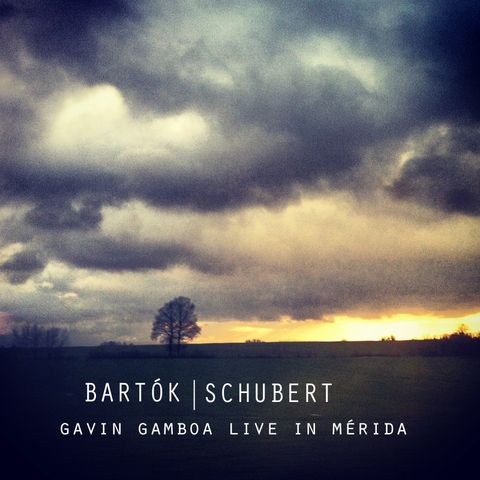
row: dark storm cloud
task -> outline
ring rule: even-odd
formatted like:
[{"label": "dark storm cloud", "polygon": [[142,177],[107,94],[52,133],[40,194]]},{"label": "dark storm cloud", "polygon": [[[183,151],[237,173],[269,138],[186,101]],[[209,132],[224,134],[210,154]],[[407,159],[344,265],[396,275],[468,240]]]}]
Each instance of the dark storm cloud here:
[{"label": "dark storm cloud", "polygon": [[0,21],[10,18],[14,16],[16,12],[16,8],[11,4],[2,2],[1,4],[0,2]]},{"label": "dark storm cloud", "polygon": [[478,87],[480,76],[480,65],[477,59],[480,49],[480,3],[466,0],[455,2],[438,0],[429,3],[425,12],[417,11],[418,5],[412,4],[413,8],[410,14],[403,16],[402,20],[395,32],[397,38],[408,61],[415,65],[423,66],[428,76],[429,93],[416,99],[419,114],[428,119],[435,116],[450,119],[454,121],[478,121],[480,117],[480,93]]},{"label": "dark storm cloud", "polygon": [[19,284],[23,283],[33,275],[40,272],[44,269],[45,265],[44,261],[40,257],[37,252],[27,250],[15,254],[10,258],[1,264],[0,265],[0,271],[5,274],[8,280],[11,284]]},{"label": "dark storm cloud", "polygon": [[133,7],[133,3],[120,0],[50,0],[46,1],[26,0],[17,0],[11,3],[5,3],[0,10],[6,12],[5,16],[15,22],[20,38],[25,42],[31,53],[40,58],[68,65],[74,68],[79,64],[84,64],[92,68],[99,52],[99,41],[101,32],[113,24],[118,24],[123,21],[137,17]]},{"label": "dark storm cloud", "polygon": [[[478,119],[480,107],[477,85],[480,77],[477,55],[480,48],[480,6],[473,2],[439,0],[421,3],[405,1],[400,3],[363,1],[351,2],[324,1],[314,2],[253,2],[254,6],[267,4],[262,31],[253,33],[251,38],[239,38],[238,43],[228,42],[220,52],[215,43],[215,30],[210,35],[178,32],[178,43],[161,38],[171,49],[165,51],[162,64],[153,70],[140,63],[135,66],[119,63],[103,78],[119,86],[138,100],[143,98],[149,106],[163,111],[181,109],[193,105],[210,110],[215,109],[236,122],[259,123],[265,128],[299,132],[310,121],[314,126],[317,119],[312,112],[323,118],[323,124],[330,118],[340,119],[361,114],[349,127],[360,130],[368,118],[371,127],[376,122],[377,130],[368,129],[372,138],[401,135],[431,122],[449,120],[463,122]],[[351,99],[366,95],[358,84],[354,92],[340,87],[353,79],[345,68],[329,67],[330,71],[305,69],[291,49],[292,43],[305,44],[310,35],[322,35],[328,38],[343,38],[355,53],[375,59],[387,67],[384,90],[371,96],[372,101],[395,102],[395,108],[379,123]],[[219,68],[232,76],[235,86],[234,91],[200,82],[196,78],[205,66]],[[175,6],[164,12],[164,18],[173,23],[188,20],[188,11]],[[234,5],[229,9],[217,3],[218,12],[227,17],[240,13]],[[282,85],[271,74],[276,63],[284,76]],[[331,87],[339,87],[340,97],[331,101]],[[321,137],[325,125],[320,124],[312,133]],[[175,44],[183,47],[182,53],[175,53]],[[235,68],[236,63],[249,65],[246,69]],[[310,110],[302,115],[302,106]]]},{"label": "dark storm cloud", "polygon": [[114,175],[79,169],[74,170],[40,166],[37,161],[33,166],[5,160],[0,165],[0,199],[5,204],[12,204],[17,201],[33,207],[24,217],[28,224],[47,230],[86,230],[98,226],[102,218],[100,209],[104,204],[111,205],[128,197],[128,193],[122,190],[120,177]]},{"label": "dark storm cloud", "polygon": [[65,168],[43,165],[39,159],[30,163],[23,163],[19,161],[13,161],[6,159],[0,165],[0,184],[2,188],[0,198],[5,202],[18,200],[23,201],[44,201],[56,199],[70,199],[82,194],[90,192],[105,196],[111,193],[110,197],[115,195],[118,178],[110,174],[104,174],[100,172],[79,167],[75,168]]},{"label": "dark storm cloud", "polygon": [[[149,50],[140,40],[146,12],[153,13],[152,7],[140,1],[136,6],[115,0],[92,2],[17,2],[9,14],[11,23],[9,33],[23,39],[30,53],[46,64],[53,62],[91,83],[108,82],[119,87],[130,99],[143,100],[147,109],[165,112],[194,108],[215,119],[228,136],[247,127],[258,127],[267,134],[274,132],[289,139],[267,153],[252,154],[252,158],[223,158],[219,152],[216,162],[227,167],[222,172],[213,167],[169,173],[160,170],[145,169],[116,176],[68,170],[51,172],[33,168],[27,161],[26,171],[9,175],[3,171],[3,184],[12,195],[41,202],[43,196],[59,197],[66,206],[49,225],[61,229],[83,223],[69,205],[84,194],[108,205],[113,197],[120,201],[139,197],[154,205],[207,211],[241,207],[246,205],[283,203],[296,194],[298,187],[317,186],[321,179],[348,186],[349,171],[361,164],[364,151],[404,137],[433,123],[442,121],[469,122],[477,119],[479,109],[477,85],[480,79],[475,53],[479,50],[480,8],[471,2],[432,1],[421,5],[415,2],[402,2],[401,6],[383,2],[267,2],[261,18],[263,30],[253,35],[216,43],[215,33],[197,29],[189,6],[174,3],[163,6],[148,19],[149,27],[156,22],[159,32],[166,31],[155,44],[161,50]],[[375,59],[387,69],[380,91],[370,91],[349,71],[342,67],[328,66],[306,67],[299,59],[291,45],[302,45],[313,34],[343,38],[354,53]],[[216,67],[232,77],[233,89],[200,80],[205,67]],[[248,15],[248,7],[263,5],[246,2],[244,11],[235,5],[215,4],[206,10],[228,20],[230,15]],[[41,204],[32,212],[33,221],[45,225],[49,224],[41,212],[50,210]]]},{"label": "dark storm cloud", "polygon": [[480,215],[480,163],[466,160],[462,161],[456,158],[434,156],[436,157],[423,157],[410,159],[402,170],[400,176],[389,190],[395,198],[415,200],[432,207],[441,209],[448,212],[462,213],[468,215]]},{"label": "dark storm cloud", "polygon": [[312,2],[304,1],[282,3],[270,2],[277,12],[275,19],[277,24],[276,33],[281,36],[289,35],[303,37],[306,32],[326,32],[330,34],[342,33],[354,45],[357,51],[370,54],[384,61],[400,61],[392,75],[407,79],[416,68],[423,72],[425,83],[418,83],[419,79],[410,78],[416,83],[406,92],[405,105],[397,105],[405,113],[404,108],[419,121],[432,120],[436,118],[473,119],[478,120],[480,113],[480,94],[477,87],[480,76],[480,67],[477,58],[480,47],[480,4],[466,0],[451,2],[447,0],[431,0],[427,2],[404,1],[400,2],[368,1],[324,1]]},{"label": "dark storm cloud", "polygon": [[285,314],[297,320],[337,315],[341,312],[364,312],[415,310],[438,311],[451,309],[453,305],[471,308],[476,306],[480,292],[480,258],[476,256],[455,260],[427,255],[422,259],[408,260],[382,261],[375,259],[369,261],[349,259],[339,263],[338,259],[324,260],[323,270],[298,273],[283,270],[253,273],[250,282],[241,277],[223,285],[219,293],[210,285],[206,289],[202,285],[189,287],[188,293],[207,316],[223,318],[251,318],[255,316],[267,320],[274,320]]},{"label": "dark storm cloud", "polygon": [[4,98],[0,94],[0,117],[2,124],[0,131],[0,145],[2,149],[0,152],[0,180],[5,182],[4,175],[5,165],[9,163],[13,166],[13,161],[19,154],[30,134],[30,122],[35,116],[34,110],[28,102],[17,98]]},{"label": "dark storm cloud", "polygon": [[193,269],[208,273],[221,273],[230,269],[227,263],[217,258],[196,251],[190,247],[179,244],[161,242],[149,243],[134,241],[127,239],[115,239],[102,236],[67,236],[59,238],[52,238],[49,242],[47,247],[51,254],[60,260],[76,267],[117,272],[121,271],[164,270],[175,265],[187,265]]},{"label": "dark storm cloud", "polygon": [[478,128],[458,128],[451,131],[447,138],[441,139],[432,145],[424,155],[415,157],[407,161],[403,166],[398,176],[393,183],[387,190],[394,198],[412,200],[446,212],[478,216],[480,212],[480,137]]},{"label": "dark storm cloud", "polygon": [[38,204],[26,214],[26,219],[28,223],[39,228],[49,230],[86,230],[97,227],[102,220],[102,216],[100,211],[101,203],[95,200],[92,202],[86,202],[73,209],[71,204],[64,205],[54,204]]}]

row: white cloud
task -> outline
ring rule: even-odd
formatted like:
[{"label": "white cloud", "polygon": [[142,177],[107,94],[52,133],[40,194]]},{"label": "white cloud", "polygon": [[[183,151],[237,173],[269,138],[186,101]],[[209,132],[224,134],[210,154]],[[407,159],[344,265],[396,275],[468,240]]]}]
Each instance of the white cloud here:
[{"label": "white cloud", "polygon": [[190,109],[182,112],[168,115],[144,115],[137,117],[130,109],[121,91],[112,85],[102,84],[91,87],[76,87],[60,95],[55,95],[45,107],[46,126],[44,136],[44,146],[47,152],[54,155],[56,162],[79,161],[83,164],[113,170],[125,168],[134,159],[135,165],[161,165],[168,166],[169,162],[176,161],[175,153],[186,153],[207,141],[209,134],[209,125],[200,113]]},{"label": "white cloud", "polygon": [[298,46],[295,50],[298,56],[304,65],[311,68],[320,67],[339,69],[348,73],[357,79],[367,90],[372,91],[380,89],[385,78],[385,72],[383,68],[373,57],[363,56],[353,51],[346,42],[337,37],[325,37],[315,35],[309,40]]}]

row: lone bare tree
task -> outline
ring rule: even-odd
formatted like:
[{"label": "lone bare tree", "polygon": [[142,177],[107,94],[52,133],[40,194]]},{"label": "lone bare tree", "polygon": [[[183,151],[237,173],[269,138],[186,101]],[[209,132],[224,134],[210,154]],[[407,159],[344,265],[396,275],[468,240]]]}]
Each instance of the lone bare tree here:
[{"label": "lone bare tree", "polygon": [[195,306],[188,297],[179,296],[168,302],[159,310],[153,322],[151,337],[152,340],[159,340],[168,345],[168,355],[172,356],[175,347],[177,355],[180,353],[181,345],[191,340],[201,333],[201,329],[197,323],[197,317],[195,313]]}]

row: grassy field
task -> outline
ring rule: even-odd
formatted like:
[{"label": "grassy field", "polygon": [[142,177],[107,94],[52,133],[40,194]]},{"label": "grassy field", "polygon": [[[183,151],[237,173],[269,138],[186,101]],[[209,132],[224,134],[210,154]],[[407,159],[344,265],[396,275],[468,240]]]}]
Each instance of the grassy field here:
[{"label": "grassy field", "polygon": [[[480,358],[401,356],[355,356],[348,357],[310,356],[281,358],[146,358],[97,359],[78,353],[59,358],[24,358],[20,355],[7,355],[2,360],[2,413],[6,414],[2,436],[10,450],[2,462],[12,461],[21,478],[48,473],[50,478],[100,478],[104,479],[183,478],[261,479],[314,478],[462,478],[460,471],[472,466],[478,442],[480,386]],[[219,385],[227,382],[332,383],[329,403],[233,404],[199,402],[196,412],[192,412],[190,389],[192,378],[201,386],[211,381]],[[150,383],[160,377],[163,383],[180,382],[181,405],[158,404],[150,401],[112,404],[85,403],[84,382],[90,381],[96,384],[143,381]],[[408,436],[345,436],[331,436],[332,422],[346,422],[350,419],[368,423],[370,430],[374,422],[405,423]],[[211,423],[213,436],[140,436],[137,431],[138,422],[152,423],[165,421]],[[59,427],[62,422],[121,422],[123,426],[123,436],[60,436]],[[228,436],[228,422],[278,422],[278,436]],[[294,422],[317,422],[317,436],[294,436]]]},{"label": "grassy field", "polygon": [[[480,356],[480,339],[466,337],[460,341],[430,340],[384,341],[347,341],[325,342],[272,342],[250,343],[194,344],[184,346],[180,356],[194,358],[327,358],[350,357],[381,356],[395,357],[404,356]],[[161,345],[105,345],[94,347],[72,347],[60,349],[47,349],[43,348],[31,349],[0,348],[0,357],[29,357],[42,358],[54,355],[69,358],[160,358],[168,356],[167,346]]]}]

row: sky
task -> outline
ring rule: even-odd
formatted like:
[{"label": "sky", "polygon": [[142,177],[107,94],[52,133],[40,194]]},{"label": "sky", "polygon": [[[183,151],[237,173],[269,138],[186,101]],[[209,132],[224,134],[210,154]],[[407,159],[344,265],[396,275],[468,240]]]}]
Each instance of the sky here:
[{"label": "sky", "polygon": [[0,3],[0,334],[26,321],[69,328],[72,344],[95,344],[108,340],[148,343],[154,312],[173,297],[186,296],[194,301],[203,333],[197,341],[378,339],[393,334],[400,338],[422,338],[452,331],[461,323],[480,330],[480,3],[460,0],[396,1],[211,1],[7,0]]}]

